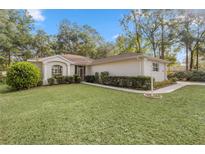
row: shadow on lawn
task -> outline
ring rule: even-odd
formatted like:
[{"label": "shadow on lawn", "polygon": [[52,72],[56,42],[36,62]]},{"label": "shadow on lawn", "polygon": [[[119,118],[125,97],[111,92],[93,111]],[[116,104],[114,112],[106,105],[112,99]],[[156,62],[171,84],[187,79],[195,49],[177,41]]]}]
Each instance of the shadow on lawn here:
[{"label": "shadow on lawn", "polygon": [[16,90],[12,88],[11,88],[4,84],[0,84],[0,94],[5,94],[13,92],[16,92]]}]

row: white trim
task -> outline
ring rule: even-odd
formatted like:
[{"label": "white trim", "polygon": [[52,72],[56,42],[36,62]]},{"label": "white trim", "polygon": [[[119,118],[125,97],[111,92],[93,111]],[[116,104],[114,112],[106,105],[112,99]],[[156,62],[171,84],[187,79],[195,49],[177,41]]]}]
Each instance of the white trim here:
[{"label": "white trim", "polygon": [[39,59],[40,60],[36,59],[37,60],[33,59],[29,59],[26,61],[35,62],[43,62],[50,59],[55,58],[59,58],[68,62],[72,64],[76,64],[75,63],[67,59],[60,55],[53,55],[55,56],[51,56]]}]

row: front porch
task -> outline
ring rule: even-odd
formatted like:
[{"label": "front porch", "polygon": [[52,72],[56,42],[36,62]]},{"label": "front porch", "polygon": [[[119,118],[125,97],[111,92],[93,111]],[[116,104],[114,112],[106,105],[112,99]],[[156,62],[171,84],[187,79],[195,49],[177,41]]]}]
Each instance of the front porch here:
[{"label": "front porch", "polygon": [[81,80],[84,81],[86,73],[86,67],[85,69],[86,66],[79,65],[75,65],[75,74],[79,76],[80,76]]}]

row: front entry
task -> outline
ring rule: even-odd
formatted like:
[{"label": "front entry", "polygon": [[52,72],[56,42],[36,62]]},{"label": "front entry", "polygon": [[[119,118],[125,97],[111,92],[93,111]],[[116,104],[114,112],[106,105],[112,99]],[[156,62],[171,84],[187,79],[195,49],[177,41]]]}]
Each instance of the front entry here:
[{"label": "front entry", "polygon": [[84,80],[85,76],[85,66],[75,66],[75,75],[76,73],[79,77],[80,75],[81,80]]}]

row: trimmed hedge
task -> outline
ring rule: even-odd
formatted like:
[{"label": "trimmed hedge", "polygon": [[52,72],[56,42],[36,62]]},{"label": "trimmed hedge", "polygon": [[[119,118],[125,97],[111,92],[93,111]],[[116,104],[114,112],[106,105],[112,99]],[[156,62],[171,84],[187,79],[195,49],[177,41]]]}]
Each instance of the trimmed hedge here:
[{"label": "trimmed hedge", "polygon": [[156,89],[165,87],[175,83],[177,82],[173,80],[166,80],[164,81],[158,82],[154,82],[154,88]]},{"label": "trimmed hedge", "polygon": [[151,88],[151,78],[146,76],[129,77],[127,76],[109,76],[105,82],[104,80],[104,84],[106,85],[110,85],[118,87],[133,88],[133,89],[146,90],[150,90]]},{"label": "trimmed hedge", "polygon": [[94,75],[95,79],[95,82],[98,83],[99,83],[100,79],[99,74],[98,72],[95,72],[95,77]]},{"label": "trimmed hedge", "polygon": [[105,71],[103,72],[101,72],[100,75],[100,81],[102,84],[106,84],[105,83],[107,80],[109,76],[109,72]]},{"label": "trimmed hedge", "polygon": [[95,81],[95,76],[93,75],[89,75],[85,76],[85,81],[88,82],[94,83]]},{"label": "trimmed hedge", "polygon": [[178,72],[171,74],[168,75],[168,78],[171,79],[175,78],[176,80],[189,81],[194,81],[205,82],[205,71],[198,71],[194,70],[196,71],[192,71],[184,72],[186,71],[180,72]]},{"label": "trimmed hedge", "polygon": [[46,80],[48,81],[48,85],[54,85],[55,83],[55,78],[50,78]]},{"label": "trimmed hedge", "polygon": [[80,83],[81,82],[81,78],[77,75],[75,75],[73,76],[74,80],[74,83]]},{"label": "trimmed hedge", "polygon": [[48,81],[48,85],[60,84],[64,84],[79,83],[81,81],[79,76],[77,75],[73,75],[75,76],[58,76],[50,78],[46,81]]},{"label": "trimmed hedge", "polygon": [[[109,73],[107,72],[101,72],[101,81],[100,83],[105,85],[109,85],[118,87],[122,87],[135,89],[144,90],[150,90],[151,88],[151,78],[146,76],[138,76],[134,77],[124,76],[109,76]],[[93,83],[94,82],[99,83],[97,82],[99,79],[96,81],[96,75],[90,75],[85,77],[86,81],[89,82]]]},{"label": "trimmed hedge", "polygon": [[37,86],[41,78],[40,71],[35,65],[29,62],[18,62],[10,66],[10,68],[8,70],[6,79],[6,83],[13,88],[17,89],[18,90],[22,89],[26,89]]}]

